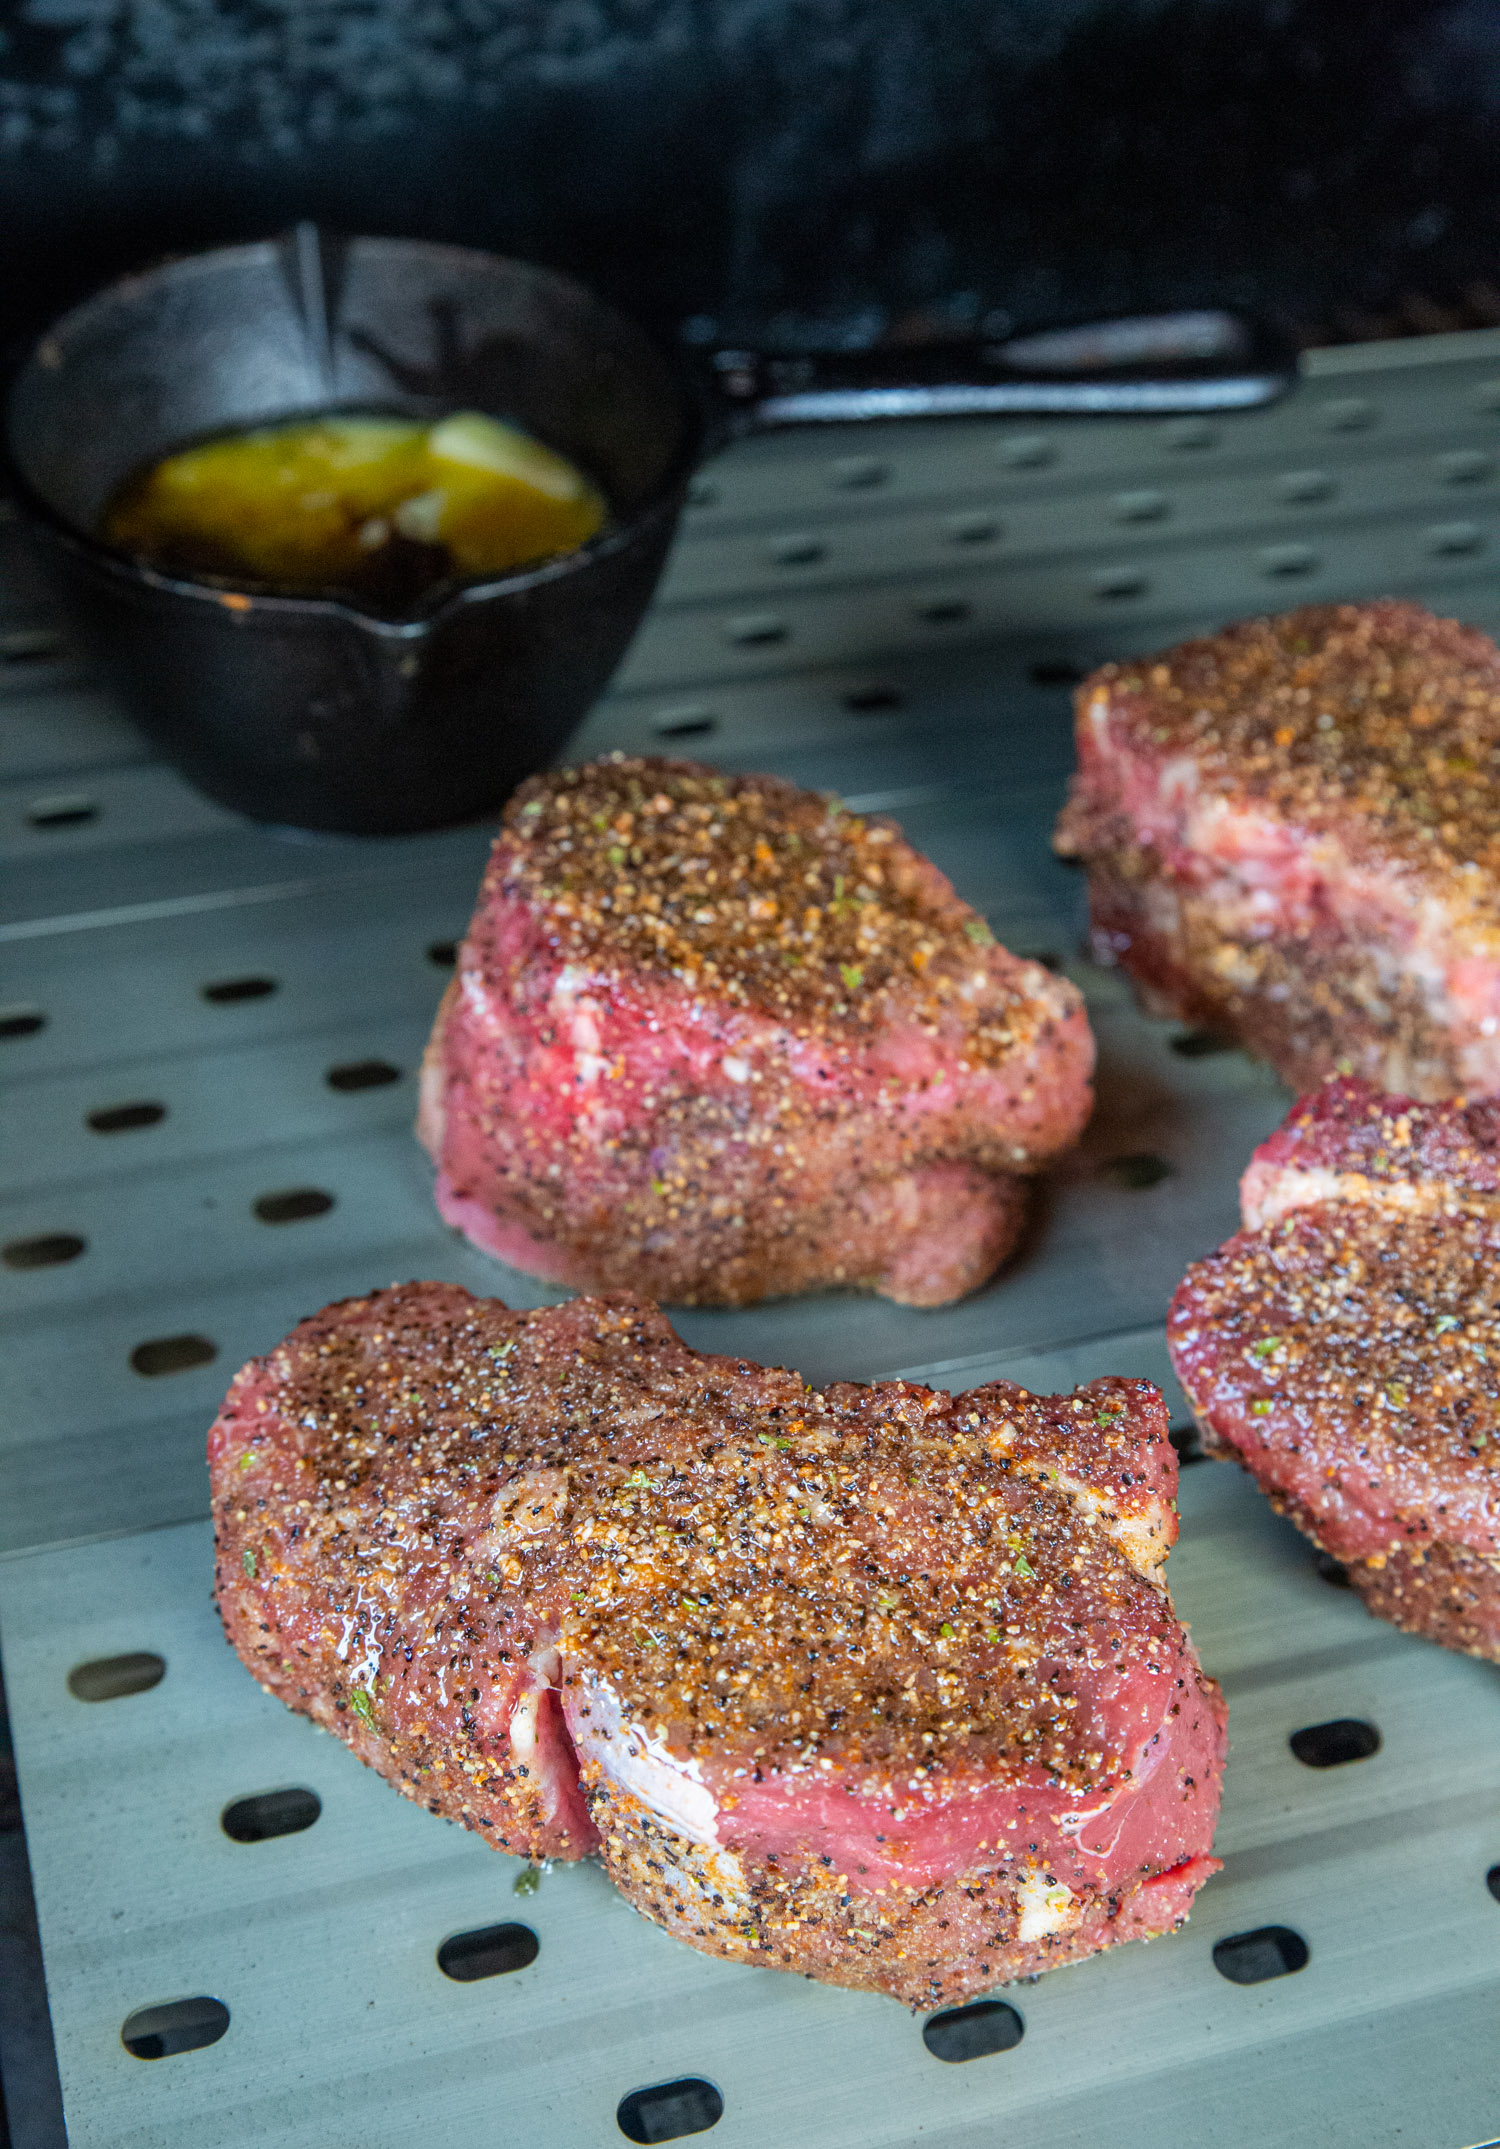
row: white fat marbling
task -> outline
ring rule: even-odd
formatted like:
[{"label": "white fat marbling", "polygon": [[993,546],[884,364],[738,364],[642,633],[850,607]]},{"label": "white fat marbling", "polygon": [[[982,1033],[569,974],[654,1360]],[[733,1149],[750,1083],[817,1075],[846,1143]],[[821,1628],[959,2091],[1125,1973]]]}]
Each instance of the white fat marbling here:
[{"label": "white fat marbling", "polygon": [[704,1847],[719,1848],[717,1801],[703,1779],[696,1762],[677,1759],[660,1739],[624,1721],[617,1698],[607,1686],[595,1679],[581,1679],[581,1707],[569,1710],[570,1726],[579,1754],[592,1760],[618,1787],[637,1798],[671,1827]]},{"label": "white fat marbling", "polygon": [[1027,1869],[1016,1890],[1022,1913],[1016,1938],[1025,1944],[1076,1927],[1081,1921],[1082,1912],[1069,1888],[1063,1883],[1051,1881],[1040,1868],[1031,1867]]}]

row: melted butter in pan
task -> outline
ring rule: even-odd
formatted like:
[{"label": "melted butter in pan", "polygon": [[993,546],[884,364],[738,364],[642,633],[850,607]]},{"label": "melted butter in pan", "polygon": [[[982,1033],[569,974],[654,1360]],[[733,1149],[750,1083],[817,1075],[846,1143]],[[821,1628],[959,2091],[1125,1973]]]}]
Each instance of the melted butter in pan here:
[{"label": "melted butter in pan", "polygon": [[608,511],[602,495],[572,463],[513,426],[467,411],[431,424],[381,416],[327,416],[241,432],[180,450],[128,480],[106,510],[101,529],[106,542],[170,573],[265,585],[289,592],[339,592],[389,609],[410,607],[440,583],[488,578],[578,548],[601,529]]}]

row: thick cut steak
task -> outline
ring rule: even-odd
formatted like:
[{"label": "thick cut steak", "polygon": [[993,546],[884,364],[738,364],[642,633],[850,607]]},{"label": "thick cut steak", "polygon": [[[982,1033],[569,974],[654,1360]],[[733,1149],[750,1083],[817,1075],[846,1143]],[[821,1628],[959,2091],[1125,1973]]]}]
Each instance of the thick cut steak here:
[{"label": "thick cut steak", "polygon": [[1058,849],[1087,863],[1095,951],[1129,970],[1150,1008],[1230,1032],[1299,1089],[1342,1071],[1420,1099],[1500,1090],[1500,653],[1487,636],[1403,602],[1315,607],[1245,623],[1141,662],[1106,666],[1079,689],[1078,772],[1057,835]]},{"label": "thick cut steak", "polygon": [[1179,1923],[1208,1873],[1224,1751],[1224,1711],[1166,1595],[1162,1568],[1175,1531],[1175,1463],[1160,1394],[1146,1383],[1102,1379],[1068,1397],[1038,1398],[1005,1383],[956,1397],[899,1382],[811,1391],[795,1374],[690,1351],[655,1308],[621,1295],[520,1314],[445,1284],[413,1284],[330,1307],[237,1377],[210,1438],[220,1606],[231,1641],[264,1686],[332,1730],[409,1796],[519,1855],[573,1859],[593,1851],[636,1907],[705,1951],[936,2005]]},{"label": "thick cut steak", "polygon": [[616,758],[527,782],[508,808],[426,1057],[419,1133],[438,1165],[437,1200],[446,1219],[516,1268],[585,1288],[636,1288],[665,1301],[736,1304],[838,1284],[862,1286],[914,1305],[942,1304],[981,1285],[1011,1250],[1025,1221],[1025,1179],[1075,1139],[1088,1113],[1094,1047],[1073,986],[998,946],[982,920],[894,828],[771,777],[724,777],[686,762]]},{"label": "thick cut steak", "polygon": [[1254,1158],[1241,1183],[1246,1228],[1189,1271],[1170,1309],[1168,1332],[1174,1365],[1211,1448],[1236,1457],[1311,1538],[1343,1563],[1372,1612],[1451,1647],[1500,1662],[1500,1117],[1492,1104],[1424,1104],[1386,1095],[1357,1080],[1336,1080],[1302,1101]]}]

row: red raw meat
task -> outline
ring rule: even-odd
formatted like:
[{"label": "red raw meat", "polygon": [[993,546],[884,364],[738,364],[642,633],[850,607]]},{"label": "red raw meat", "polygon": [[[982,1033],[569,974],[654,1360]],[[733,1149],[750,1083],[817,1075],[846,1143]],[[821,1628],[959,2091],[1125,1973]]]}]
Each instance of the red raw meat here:
[{"label": "red raw meat", "polygon": [[1040,965],[1013,957],[896,829],[769,776],[726,778],[687,762],[619,758],[529,781],[509,806],[426,1058],[419,1133],[438,1165],[437,1200],[446,1219],[513,1267],[583,1288],[633,1288],[673,1302],[733,1304],[833,1285],[858,1285],[913,1305],[945,1304],[984,1283],[1015,1244],[1025,1217],[1025,1179],[1077,1138],[1091,1104],[1092,1041],[1077,991]]},{"label": "red raw meat", "polygon": [[1270,1062],[1290,1085],[1306,1089],[1333,1072],[1360,1074],[1390,1091],[1425,1098],[1500,1092],[1500,653],[1488,637],[1401,601],[1315,607],[1241,624],[1147,660],[1106,666],[1078,690],[1078,769],[1056,847],[1087,864],[1095,951],[1130,972],[1150,1009],[1225,1031]]},{"label": "red raw meat", "polygon": [[521,1856],[571,1858],[596,1850],[632,1903],[703,1950],[936,2005],[1179,1923],[1208,1874],[1224,1752],[1223,1699],[1201,1670],[1164,1587],[1177,1471],[1160,1394],[1146,1383],[1109,1379],[1048,1399],[1001,1382],[957,1398],[900,1382],[812,1391],[794,1374],[689,1351],[655,1308],[623,1296],[518,1314],[444,1284],[412,1284],[328,1308],[238,1376],[210,1438],[220,1606],[231,1641],[264,1686],[332,1730],[408,1795]]},{"label": "red raw meat", "polygon": [[1371,1611],[1453,1648],[1500,1661],[1500,1170],[1494,1105],[1423,1104],[1344,1079],[1304,1099],[1253,1159],[1241,1184],[1246,1228],[1188,1271],[1168,1317],[1172,1361],[1211,1448],[1239,1459],[1299,1527],[1343,1563]]},{"label": "red raw meat", "polygon": [[1259,1230],[1293,1209],[1337,1201],[1382,1203],[1403,1211],[1492,1208],[1500,1203],[1500,1104],[1485,1099],[1469,1105],[1461,1098],[1437,1106],[1391,1096],[1356,1078],[1334,1078],[1300,1102],[1273,1135],[1257,1149],[1240,1182],[1241,1210],[1246,1228]]}]

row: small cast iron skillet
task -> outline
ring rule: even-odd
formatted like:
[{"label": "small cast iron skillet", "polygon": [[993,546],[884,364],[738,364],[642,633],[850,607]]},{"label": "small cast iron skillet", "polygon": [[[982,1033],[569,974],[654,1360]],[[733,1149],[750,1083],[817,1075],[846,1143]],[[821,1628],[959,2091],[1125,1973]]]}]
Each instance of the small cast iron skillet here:
[{"label": "small cast iron skillet", "polygon": [[[1287,386],[1294,362],[1234,315],[1207,313],[1119,323],[999,346],[849,353],[812,360],[711,353],[698,371],[662,355],[636,325],[565,276],[537,266],[425,241],[331,237],[305,225],[282,237],[177,259],[116,283],[63,317],[38,343],[9,394],[6,441],[13,489],[80,634],[155,745],[210,797],[259,819],[317,829],[384,834],[448,825],[495,810],[520,779],[552,760],[610,678],[641,618],[661,570],[691,474],[703,454],[756,425],[989,411],[1171,411],[1252,407]],[[319,411],[366,409],[428,417],[463,407],[509,418],[580,465],[605,491],[612,512],[604,531],[575,552],[489,581],[439,587],[412,616],[384,618],[346,599],[188,581],[111,550],[93,533],[125,478],[193,439]]]}]

